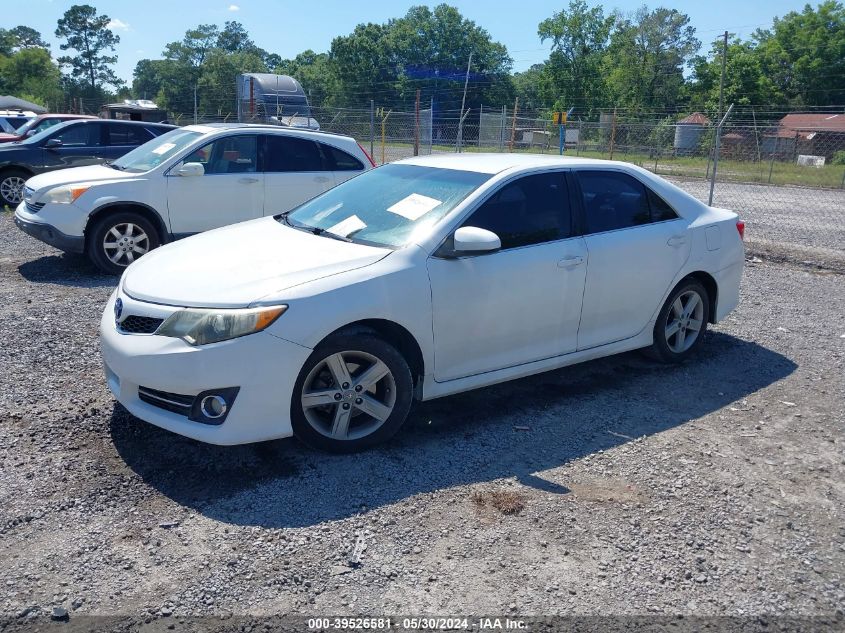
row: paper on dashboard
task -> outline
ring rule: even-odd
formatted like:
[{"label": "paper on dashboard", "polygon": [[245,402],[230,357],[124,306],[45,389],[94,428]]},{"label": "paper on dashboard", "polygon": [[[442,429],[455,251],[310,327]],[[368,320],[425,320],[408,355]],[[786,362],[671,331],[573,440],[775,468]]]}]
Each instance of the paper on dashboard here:
[{"label": "paper on dashboard", "polygon": [[415,221],[442,203],[442,201],[416,193],[413,193],[387,208],[387,211],[397,214],[410,220]]}]

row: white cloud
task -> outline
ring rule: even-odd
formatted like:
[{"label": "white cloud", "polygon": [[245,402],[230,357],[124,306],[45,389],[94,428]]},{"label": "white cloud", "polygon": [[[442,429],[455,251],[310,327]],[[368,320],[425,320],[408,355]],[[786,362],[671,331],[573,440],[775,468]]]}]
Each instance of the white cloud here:
[{"label": "white cloud", "polygon": [[236,12],[240,10],[240,9],[239,5],[234,4],[230,4],[228,8],[228,11],[232,12]]},{"label": "white cloud", "polygon": [[118,30],[129,31],[129,24],[124,22],[117,18],[113,18],[107,23],[107,28],[113,31]]}]

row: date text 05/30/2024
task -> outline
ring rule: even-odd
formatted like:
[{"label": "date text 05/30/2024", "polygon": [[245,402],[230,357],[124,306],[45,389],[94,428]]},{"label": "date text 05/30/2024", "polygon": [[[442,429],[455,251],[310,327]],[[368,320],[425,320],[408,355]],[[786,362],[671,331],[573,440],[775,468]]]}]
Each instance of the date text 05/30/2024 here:
[{"label": "date text 05/30/2024", "polygon": [[462,617],[408,617],[404,618],[382,617],[320,617],[307,619],[308,631],[351,630],[412,630],[416,631],[429,630],[526,630],[527,624],[523,620],[506,617],[480,617],[476,618]]}]

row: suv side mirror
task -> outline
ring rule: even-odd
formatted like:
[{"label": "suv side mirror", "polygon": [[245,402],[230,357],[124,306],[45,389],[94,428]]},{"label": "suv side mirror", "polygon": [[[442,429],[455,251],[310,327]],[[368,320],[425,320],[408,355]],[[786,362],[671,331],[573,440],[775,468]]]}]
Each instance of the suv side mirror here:
[{"label": "suv side mirror", "polygon": [[188,162],[180,166],[173,171],[173,175],[188,177],[204,175],[204,167],[201,163],[195,162]]},{"label": "suv side mirror", "polygon": [[454,250],[456,254],[467,254],[489,252],[497,250],[501,248],[501,241],[499,237],[491,231],[477,227],[465,226],[456,230],[454,234]]},{"label": "suv side mirror", "polygon": [[51,138],[46,141],[44,145],[45,148],[57,148],[62,146],[63,144],[62,140],[57,138]]}]

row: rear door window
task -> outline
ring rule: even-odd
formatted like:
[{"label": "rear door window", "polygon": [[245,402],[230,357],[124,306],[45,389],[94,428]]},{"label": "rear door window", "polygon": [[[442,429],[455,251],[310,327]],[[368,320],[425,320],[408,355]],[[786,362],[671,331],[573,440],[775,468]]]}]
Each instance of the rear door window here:
[{"label": "rear door window", "polygon": [[652,222],[648,197],[645,186],[641,182],[629,175],[619,172],[600,170],[591,171],[585,170],[577,172],[582,194],[585,214],[585,232],[589,234],[628,228]]},{"label": "rear door window", "polygon": [[107,126],[107,144],[114,146],[135,146],[143,144],[152,138],[149,132],[142,126],[128,125],[117,123],[109,123]]},{"label": "rear door window", "polygon": [[329,171],[326,165],[319,147],[317,143],[308,139],[288,136],[274,135],[266,135],[264,148],[264,172],[308,172]]}]

